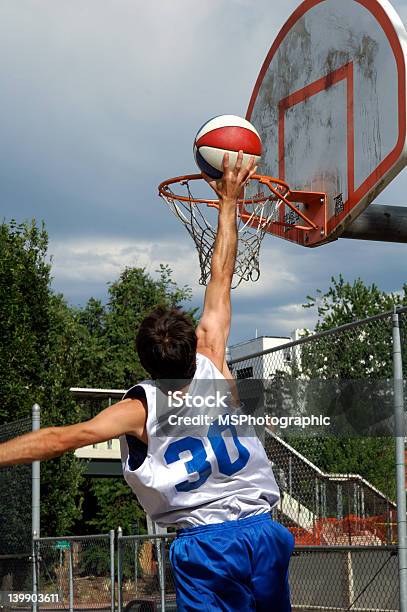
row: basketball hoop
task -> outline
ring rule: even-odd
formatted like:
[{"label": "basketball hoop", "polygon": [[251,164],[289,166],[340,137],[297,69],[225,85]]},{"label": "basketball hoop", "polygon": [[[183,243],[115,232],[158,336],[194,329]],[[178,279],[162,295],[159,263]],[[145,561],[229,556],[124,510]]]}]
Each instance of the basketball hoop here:
[{"label": "basketball hoop", "polygon": [[[245,188],[237,207],[238,243],[236,263],[232,288],[236,288],[242,281],[257,281],[260,276],[259,254],[261,244],[266,233],[270,233],[272,227],[279,226],[282,233],[293,229],[307,231],[317,230],[317,225],[290,201],[290,189],[286,181],[261,175],[254,175]],[[219,200],[193,196],[192,183],[196,189],[198,183],[207,185],[201,174],[192,174],[169,179],[162,182],[159,186],[159,195],[164,199],[175,216],[185,227],[192,238],[198,251],[201,274],[199,281],[201,285],[206,285],[210,276],[210,269],[217,229],[217,211],[219,207]],[[286,214],[287,207],[294,213],[290,216]]]}]

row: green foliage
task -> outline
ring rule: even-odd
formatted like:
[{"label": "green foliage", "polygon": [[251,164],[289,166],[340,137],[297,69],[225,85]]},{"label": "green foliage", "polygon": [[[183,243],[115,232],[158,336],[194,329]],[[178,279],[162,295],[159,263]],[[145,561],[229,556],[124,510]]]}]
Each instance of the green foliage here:
[{"label": "green foliage", "polygon": [[45,260],[47,245],[47,235],[43,227],[39,229],[34,223],[17,225],[13,220],[9,225],[4,223],[0,225],[0,325],[2,340],[0,347],[0,422],[12,421],[29,416],[34,399],[38,400],[38,392],[43,386],[45,368],[43,352],[48,343],[49,315],[49,289],[50,269]]},{"label": "green foliage", "polygon": [[[2,555],[9,554],[21,553],[25,554],[30,551],[31,525],[31,502],[30,498],[27,494],[31,487],[31,470],[30,466],[24,465],[17,465],[10,468],[0,470],[0,496],[1,502],[0,525],[0,550]],[[1,579],[1,563],[0,565],[0,581]]]},{"label": "green foliage", "polygon": [[327,330],[355,321],[374,316],[393,309],[393,305],[400,306],[407,306],[407,283],[403,287],[402,293],[387,293],[379,289],[374,283],[367,287],[359,277],[353,284],[346,282],[341,274],[338,279],[331,277],[331,286],[324,295],[321,290],[317,290],[315,297],[307,296],[307,302],[303,308],[317,308],[318,322],[315,329],[316,332]]},{"label": "green foliage", "polygon": [[[392,378],[392,358],[391,345],[392,323],[389,317],[313,340],[301,346],[301,373],[305,379],[341,381],[336,383],[340,397],[329,409],[334,411],[339,409],[343,411],[349,426],[370,424],[375,415],[378,393],[383,393],[383,405],[389,394],[385,381]],[[395,491],[394,444],[392,437],[334,437],[290,440],[294,446],[322,469],[332,473],[358,473],[387,495],[394,498]],[[360,278],[352,284],[345,282],[341,275],[338,279],[332,278],[331,288],[324,294],[318,290],[316,297],[308,297],[304,308],[317,308],[318,320],[315,331],[322,332],[365,318],[392,311],[394,305],[398,306],[407,305],[407,285],[404,285],[402,294],[389,294],[380,290],[375,284],[366,286]],[[332,388],[322,383],[318,392],[317,386],[309,392],[308,409],[315,414],[326,412],[328,399],[332,402]]]},{"label": "green foliage", "polygon": [[395,499],[395,441],[390,438],[352,437],[348,438],[322,437],[315,438],[295,437],[286,440],[309,460],[325,472],[335,474],[356,474],[360,475],[391,499]]},{"label": "green foliage", "polygon": [[143,268],[125,268],[119,279],[110,286],[108,303],[104,306],[100,301],[91,299],[83,309],[78,311],[76,317],[81,329],[82,342],[77,354],[80,375],[78,381],[78,386],[114,388],[128,388],[147,376],[140,364],[135,348],[135,340],[138,328],[144,317],[158,305],[172,306],[180,306],[191,298],[191,291],[189,287],[179,288],[173,280],[171,270],[166,266],[161,265],[158,280],[153,279]]},{"label": "green foliage", "polygon": [[[46,260],[47,248],[47,235],[43,227],[38,229],[34,221],[30,224],[3,223],[0,227],[0,325],[2,332],[2,341],[0,347],[0,424],[31,416],[31,406],[36,402],[42,407],[42,426],[68,424],[77,421],[78,411],[68,390],[75,377],[75,324],[72,314],[60,296],[53,295],[50,289],[50,267]],[[42,465],[42,501],[41,516],[44,533],[66,532],[79,515],[80,502],[78,489],[83,469],[71,453],[57,460]]]},{"label": "green foliage", "polygon": [[[389,346],[391,341],[392,325],[391,316],[352,329],[346,330],[333,336],[323,338],[318,341],[318,351],[313,350],[315,345],[309,345],[310,351],[305,350],[302,359],[303,371],[310,376],[320,375],[325,378],[354,379],[384,379],[392,377],[392,355]],[[403,286],[403,294],[388,294],[382,291],[374,284],[367,286],[359,278],[351,285],[340,276],[338,280],[332,278],[332,284],[326,295],[318,290],[317,297],[308,297],[308,303],[303,306],[307,308],[317,308],[318,320],[315,331],[321,332],[369,317],[392,311],[394,306],[407,305],[407,285]]]},{"label": "green foliage", "polygon": [[[50,265],[47,260],[48,237],[44,227],[38,228],[35,222],[18,225],[13,221],[0,225],[0,327],[2,331],[2,342],[0,348],[0,424],[29,416],[34,402],[40,403],[42,411],[42,426],[68,425],[90,417],[88,406],[75,403],[69,389],[74,386],[128,388],[145,376],[135,349],[135,339],[140,322],[157,305],[180,306],[191,298],[191,288],[177,286],[168,267],[160,266],[156,280],[141,268],[126,268],[109,289],[108,304],[91,298],[84,308],[69,308],[62,296],[53,294],[50,288]],[[95,503],[93,509],[87,504],[86,525],[82,522],[84,495],[87,489],[82,476],[84,467],[71,452],[58,459],[41,463],[42,499],[41,514],[43,534],[68,534],[73,527],[76,531],[106,531],[120,524],[129,532],[133,523],[144,519],[144,514],[127,484],[121,479],[95,479],[87,492]],[[92,410],[97,413],[104,407],[100,402]]]},{"label": "green foliage", "polygon": [[121,525],[124,535],[129,535],[133,533],[135,524],[140,525],[140,533],[145,533],[145,514],[139,505],[136,498],[130,488],[121,476],[118,478],[93,478],[90,484],[90,494],[93,495],[96,502],[96,514],[86,522],[92,529],[92,533],[107,533],[110,529],[114,529]]},{"label": "green foliage", "polygon": [[[78,374],[75,386],[103,388],[128,388],[144,378],[146,374],[140,364],[135,347],[135,339],[140,323],[147,314],[158,305],[180,306],[191,298],[191,290],[187,287],[179,288],[173,280],[171,270],[166,266],[160,266],[158,279],[154,279],[143,268],[126,268],[117,280],[109,287],[109,301],[105,306],[98,300],[90,299],[85,307],[76,311],[75,315],[79,330],[80,342],[76,351]],[[140,520],[144,521],[144,514],[127,484],[121,479],[93,479],[87,493],[94,501],[94,511],[87,503],[86,512],[86,526],[77,524],[77,529],[94,532],[105,532],[120,524],[125,532],[131,533],[131,525]],[[103,406],[100,401],[91,408],[91,413],[97,413]],[[82,404],[83,418],[89,418],[89,406]]]}]

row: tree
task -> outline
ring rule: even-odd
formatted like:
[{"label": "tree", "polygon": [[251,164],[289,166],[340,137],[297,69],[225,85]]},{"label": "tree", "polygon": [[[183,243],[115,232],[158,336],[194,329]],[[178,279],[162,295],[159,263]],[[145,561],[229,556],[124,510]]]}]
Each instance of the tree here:
[{"label": "tree", "polygon": [[0,325],[2,341],[0,347],[0,418],[2,423],[30,416],[32,404],[42,397],[45,366],[42,353],[48,342],[49,316],[49,293],[50,267],[45,260],[47,245],[47,235],[43,227],[39,229],[34,223],[17,225],[13,220],[9,225],[3,222],[0,226]]},{"label": "tree", "polygon": [[[180,307],[190,299],[191,291],[187,286],[179,288],[173,279],[171,270],[165,266],[160,266],[156,280],[142,268],[126,268],[117,280],[110,285],[108,302],[105,306],[98,300],[90,299],[85,307],[76,311],[75,317],[80,329],[79,333],[81,340],[77,348],[77,378],[75,386],[88,387],[125,389],[148,377],[139,361],[135,345],[135,339],[141,321],[154,307],[161,305]],[[105,531],[120,524],[126,532],[130,533],[131,525],[145,516],[134,495],[126,483],[121,479],[92,479],[91,483],[86,483],[86,497],[94,500],[92,504],[85,502],[85,525],[77,523],[76,530]],[[87,418],[105,407],[99,400],[89,408],[89,404],[82,403],[82,418]],[[191,317],[194,318],[194,311],[190,311]]]},{"label": "tree", "polygon": [[96,511],[92,516],[87,519],[87,524],[92,527],[96,531],[105,533],[111,529],[115,529],[119,525],[123,528],[124,532],[130,534],[134,525],[139,524],[141,533],[145,531],[145,514],[139,505],[135,496],[131,491],[128,485],[121,476],[117,478],[98,478],[92,479],[90,490],[90,494],[94,497]]},{"label": "tree", "polygon": [[[81,344],[81,336],[74,314],[60,295],[51,294],[49,302],[49,324],[48,343],[44,352],[45,369],[44,378],[44,396],[42,402],[43,409],[42,426],[57,426],[73,424],[81,420],[81,412],[70,391],[71,387],[75,385],[78,375],[77,353]],[[74,523],[81,515],[82,496],[81,487],[85,465],[70,452],[52,461],[43,462],[41,469],[42,495],[46,503],[41,515],[42,522],[48,533],[68,533]],[[48,507],[51,511],[44,511]]]},{"label": "tree", "polygon": [[318,289],[315,297],[307,296],[307,303],[302,306],[306,308],[317,308],[318,320],[315,330],[317,332],[331,329],[344,324],[381,314],[392,310],[393,306],[407,306],[407,283],[403,287],[401,293],[387,293],[379,289],[375,282],[367,287],[359,277],[352,284],[344,280],[343,276],[339,275],[338,279],[331,277],[331,286],[325,294]]},{"label": "tree", "polygon": [[[383,417],[383,407],[390,395],[387,380],[392,379],[391,327],[391,315],[381,319],[314,340],[301,346],[301,374],[304,379],[324,381],[318,386],[309,385],[311,391],[308,397],[308,409],[316,413],[330,405],[330,410],[343,414],[348,424],[359,432],[377,416],[378,407]],[[394,442],[390,436],[364,437],[342,437],[311,438],[290,440],[295,446],[322,469],[328,472],[359,473],[387,495],[394,498],[395,493]],[[338,279],[332,278],[331,288],[324,294],[318,290],[316,297],[308,297],[304,308],[317,308],[318,320],[315,331],[321,332],[365,318],[392,311],[394,305],[398,306],[407,305],[407,284],[400,295],[383,292],[374,284],[366,286],[360,278],[352,284],[346,282],[341,275]],[[332,381],[331,387],[327,382]]]},{"label": "tree", "polygon": [[[160,265],[159,276],[156,280],[142,268],[126,268],[117,280],[110,285],[108,302],[105,306],[98,300],[90,299],[85,307],[77,311],[76,318],[81,328],[82,341],[77,354],[79,376],[77,386],[116,388],[128,388],[136,382],[146,377],[146,373],[141,366],[135,348],[135,339],[141,321],[155,306],[162,305],[180,307],[191,298],[191,289],[186,286],[179,288],[172,278],[172,271],[166,266]],[[193,318],[195,311],[190,311]]]},{"label": "tree", "polygon": [[[390,347],[392,329],[391,312],[394,306],[407,305],[407,285],[404,285],[402,294],[385,293],[374,284],[367,286],[359,278],[352,284],[345,281],[340,275],[338,280],[331,278],[332,285],[325,295],[319,290],[316,297],[307,297],[308,302],[303,307],[317,309],[318,319],[314,332],[321,332],[363,319],[388,312],[389,316],[355,328],[343,331],[333,336],[322,338],[317,343],[308,345],[312,350],[312,359],[307,359],[307,353],[302,354],[302,367],[304,372],[318,373],[327,378],[354,379],[383,379],[392,377],[392,357]],[[318,344],[318,351],[312,348]]]},{"label": "tree", "polygon": [[119,280],[111,285],[109,292],[110,296],[106,319],[106,335],[109,347],[109,354],[108,365],[117,385],[127,388],[146,375],[139,362],[135,347],[135,338],[140,324],[144,317],[154,308],[159,305],[164,305],[170,307],[179,307],[191,297],[191,291],[189,287],[179,288],[173,280],[171,270],[166,266],[161,265],[159,271],[159,277],[156,282],[144,269],[134,268],[127,268],[121,275]]},{"label": "tree", "polygon": [[[157,305],[180,306],[192,297],[189,287],[178,287],[168,266],[160,266],[158,278],[154,279],[143,268],[127,268],[110,287],[108,304],[91,298],[84,308],[70,308],[62,296],[54,294],[50,287],[51,267],[47,259],[48,238],[44,227],[38,227],[35,222],[18,224],[13,222],[0,224],[0,326],[2,337],[0,349],[0,424],[31,416],[31,406],[36,402],[42,407],[42,426],[68,425],[90,417],[88,406],[75,402],[69,388],[76,386],[127,388],[146,376],[136,354],[135,339],[139,324],[146,314]],[[83,466],[72,453],[67,453],[60,458],[42,463],[41,472],[42,497],[41,506],[42,533],[51,535],[67,533],[73,528],[78,531],[93,529],[103,530],[121,523],[126,531],[143,513],[131,491],[121,479],[83,482]],[[87,503],[86,526],[82,521],[82,508],[85,493],[97,502],[92,511]],[[98,403],[96,411],[105,407]]]},{"label": "tree", "polygon": [[[71,313],[61,297],[53,294],[50,288],[50,266],[46,259],[48,240],[44,227],[39,228],[35,222],[19,224],[13,222],[0,224],[0,326],[2,337],[0,348],[0,424],[31,416],[31,406],[37,402],[42,407],[42,426],[75,423],[78,415],[76,406],[69,392],[69,388],[75,377],[75,363],[76,325]],[[78,462],[71,452],[62,458],[42,464],[42,499],[41,516],[44,533],[67,532],[80,512],[79,487],[82,469]]]}]

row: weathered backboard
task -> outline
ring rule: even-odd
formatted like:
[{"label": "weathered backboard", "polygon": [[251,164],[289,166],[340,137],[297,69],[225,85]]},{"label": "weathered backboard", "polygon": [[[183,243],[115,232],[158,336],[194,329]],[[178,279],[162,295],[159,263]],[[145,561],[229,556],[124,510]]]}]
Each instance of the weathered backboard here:
[{"label": "weathered backboard", "polygon": [[[327,193],[327,221],[325,234],[312,241],[314,246],[337,238],[407,164],[406,127],[406,64],[407,34],[400,18],[387,0],[307,0],[299,6],[280,31],[265,60],[254,88],[246,116],[261,134],[264,151],[259,172],[286,180],[294,190],[323,192]],[[287,229],[281,237],[304,244],[304,233]]]}]

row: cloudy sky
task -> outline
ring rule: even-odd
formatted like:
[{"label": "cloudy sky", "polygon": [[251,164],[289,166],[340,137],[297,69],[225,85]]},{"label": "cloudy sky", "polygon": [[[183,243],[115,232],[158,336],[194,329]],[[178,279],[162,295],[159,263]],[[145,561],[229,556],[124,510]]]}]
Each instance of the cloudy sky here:
[{"label": "cloudy sky", "polygon": [[[0,198],[3,218],[44,220],[49,233],[55,290],[63,292],[70,304],[83,304],[91,296],[106,299],[108,282],[116,279],[125,266],[145,266],[153,275],[161,261],[170,265],[178,282],[192,285],[195,305],[201,304],[202,290],[197,283],[197,258],[189,238],[157,196],[157,184],[164,178],[195,171],[191,150],[193,137],[200,125],[211,116],[226,113],[245,115],[250,95],[261,65],[280,27],[298,4],[299,0],[151,0],[0,0],[0,85],[1,89],[0,138]],[[262,252],[262,275],[259,283],[242,285],[234,294],[234,325],[231,339],[234,343],[261,334],[282,336],[299,327],[313,327],[314,313],[300,308],[307,294],[329,287],[330,276],[342,273],[350,281],[359,276],[389,291],[399,290],[405,280],[405,246],[344,240],[311,251],[271,238],[265,241]],[[406,206],[407,170],[380,197],[378,202]],[[407,0],[393,1],[405,23],[407,19]]]}]

